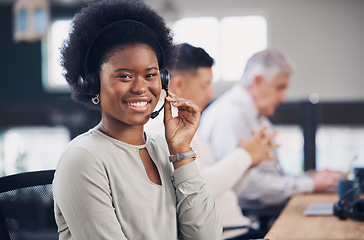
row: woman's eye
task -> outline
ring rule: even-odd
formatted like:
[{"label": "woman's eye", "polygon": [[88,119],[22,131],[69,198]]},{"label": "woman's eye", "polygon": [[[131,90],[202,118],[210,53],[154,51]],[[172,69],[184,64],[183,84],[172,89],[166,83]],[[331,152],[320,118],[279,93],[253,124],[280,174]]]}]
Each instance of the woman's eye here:
[{"label": "woman's eye", "polygon": [[126,74],[122,74],[117,76],[118,78],[127,79],[131,79],[132,78],[131,75]]},{"label": "woman's eye", "polygon": [[147,75],[146,74],[146,78],[152,78],[156,76],[158,74],[152,73]]}]

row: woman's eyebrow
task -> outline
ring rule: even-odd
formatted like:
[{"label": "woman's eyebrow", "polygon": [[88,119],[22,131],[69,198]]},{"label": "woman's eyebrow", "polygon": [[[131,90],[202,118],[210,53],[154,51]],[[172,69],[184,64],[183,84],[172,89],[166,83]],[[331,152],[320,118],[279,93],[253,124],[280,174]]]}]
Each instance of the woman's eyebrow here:
[{"label": "woman's eyebrow", "polygon": [[160,70],[156,67],[152,67],[145,69],[149,71],[150,70]]},{"label": "woman's eyebrow", "polygon": [[[132,69],[126,68],[120,68],[118,69],[117,69],[113,72],[126,71],[134,71]],[[154,70],[160,70],[156,67],[151,67],[146,69],[147,71]]]},{"label": "woman's eyebrow", "polygon": [[134,71],[132,69],[126,68],[120,68],[118,69],[117,69],[113,72],[126,71]]}]

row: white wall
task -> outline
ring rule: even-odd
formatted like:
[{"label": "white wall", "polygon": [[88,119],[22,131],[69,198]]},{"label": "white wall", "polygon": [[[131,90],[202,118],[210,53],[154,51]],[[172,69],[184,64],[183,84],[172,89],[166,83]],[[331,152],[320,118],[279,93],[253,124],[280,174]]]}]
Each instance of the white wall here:
[{"label": "white wall", "polygon": [[[177,10],[177,17],[198,16],[215,16],[219,17],[231,15],[262,14],[268,19],[268,46],[278,49],[288,55],[297,65],[296,71],[292,78],[292,84],[288,91],[288,99],[292,101],[307,99],[311,93],[317,93],[320,97],[320,101],[347,101],[364,100],[364,0],[213,0],[174,0],[173,3]],[[163,0],[147,0],[146,2],[162,12]]]}]

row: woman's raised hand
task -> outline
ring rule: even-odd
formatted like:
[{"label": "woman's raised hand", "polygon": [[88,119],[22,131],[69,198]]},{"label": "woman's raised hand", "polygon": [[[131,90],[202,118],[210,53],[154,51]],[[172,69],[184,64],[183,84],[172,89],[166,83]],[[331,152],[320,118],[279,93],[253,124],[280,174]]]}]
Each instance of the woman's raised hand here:
[{"label": "woman's raised hand", "polygon": [[[190,145],[192,139],[198,127],[200,119],[201,111],[193,101],[178,97],[174,93],[169,92],[169,96],[166,97],[166,101],[164,118],[165,130],[165,134],[169,149],[170,154],[175,154],[180,153],[187,152],[191,150]],[[171,106],[172,105],[178,109],[178,117],[172,117]]]}]

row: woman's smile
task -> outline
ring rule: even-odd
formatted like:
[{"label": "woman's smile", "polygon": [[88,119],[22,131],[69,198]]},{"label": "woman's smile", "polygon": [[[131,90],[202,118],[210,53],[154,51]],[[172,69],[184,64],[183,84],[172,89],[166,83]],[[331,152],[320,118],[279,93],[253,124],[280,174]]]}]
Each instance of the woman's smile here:
[{"label": "woman's smile", "polygon": [[138,112],[144,112],[149,110],[149,105],[150,107],[151,100],[147,101],[149,100],[143,99],[139,99],[141,100],[132,100],[122,101],[132,110]]}]

